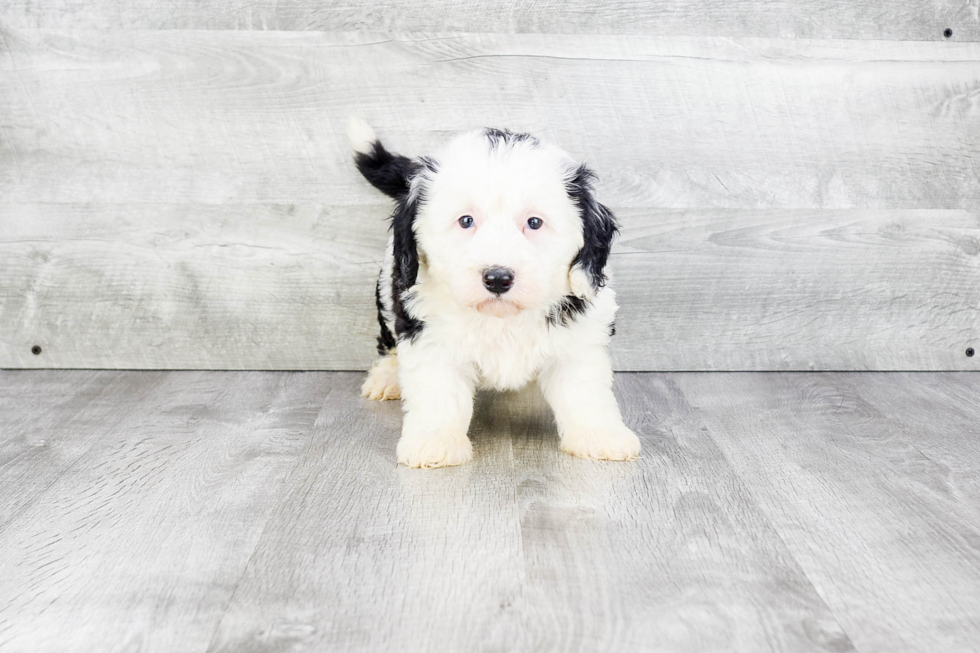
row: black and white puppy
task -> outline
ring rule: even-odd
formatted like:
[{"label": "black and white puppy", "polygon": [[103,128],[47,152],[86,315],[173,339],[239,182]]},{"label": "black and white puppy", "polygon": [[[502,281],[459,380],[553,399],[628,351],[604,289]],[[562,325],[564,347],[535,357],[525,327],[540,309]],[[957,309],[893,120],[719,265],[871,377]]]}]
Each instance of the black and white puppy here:
[{"label": "black and white puppy", "polygon": [[641,452],[638,437],[624,424],[611,387],[613,376],[607,349],[617,307],[605,267],[617,225],[612,212],[594,199],[593,172],[563,151],[528,134],[488,129],[461,134],[435,155],[412,159],[388,152],[365,122],[352,118],[348,130],[358,169],[371,184],[396,200],[391,234],[377,287],[380,358],[371,369],[361,391],[368,399],[402,399],[405,413],[397,453],[397,462],[412,467],[439,467],[464,463],[472,458],[472,446],[467,436],[476,388],[516,389],[535,379],[554,412],[563,451],[589,459],[632,460]]}]

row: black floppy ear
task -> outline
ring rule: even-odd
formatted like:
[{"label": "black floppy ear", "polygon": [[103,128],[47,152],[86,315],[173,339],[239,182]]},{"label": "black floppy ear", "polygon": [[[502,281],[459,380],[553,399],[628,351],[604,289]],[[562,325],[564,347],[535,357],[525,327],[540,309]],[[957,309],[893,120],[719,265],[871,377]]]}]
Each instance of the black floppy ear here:
[{"label": "black floppy ear", "polygon": [[409,290],[416,284],[419,266],[419,257],[416,239],[413,228],[418,208],[418,197],[410,193],[397,199],[398,203],[392,218],[393,242],[392,291],[393,310],[395,317],[395,333],[399,343],[404,337],[414,341],[425,324],[410,313],[406,304]]},{"label": "black floppy ear", "polygon": [[420,258],[414,230],[414,226],[420,203],[424,201],[431,175],[437,172],[438,164],[432,157],[421,156],[409,162],[405,170],[405,192],[395,196],[397,203],[392,219],[394,268],[392,272],[395,294],[410,288],[416,284]]},{"label": "black floppy ear", "polygon": [[572,170],[566,181],[566,188],[569,196],[578,208],[582,222],[584,243],[581,249],[573,260],[569,275],[571,289],[573,294],[584,299],[590,299],[607,281],[605,270],[613,238],[618,231],[618,226],[614,215],[607,207],[596,201],[594,193],[593,183],[596,178],[595,173],[583,164]]},{"label": "black floppy ear", "polygon": [[418,249],[413,228],[418,208],[418,199],[410,194],[398,198],[397,205],[392,217],[393,245],[393,253],[394,263],[392,271],[393,288],[395,296],[415,285],[417,278],[419,263]]}]

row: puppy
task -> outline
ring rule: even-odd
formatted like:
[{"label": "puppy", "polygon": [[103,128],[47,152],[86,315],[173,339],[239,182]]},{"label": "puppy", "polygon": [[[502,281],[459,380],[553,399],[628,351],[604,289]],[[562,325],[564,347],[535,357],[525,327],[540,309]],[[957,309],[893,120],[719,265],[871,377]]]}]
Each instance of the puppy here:
[{"label": "puppy", "polygon": [[380,330],[377,360],[361,389],[364,397],[378,400],[402,398],[405,415],[396,453],[399,464],[425,468],[463,464],[472,458],[472,446],[467,436],[476,388],[516,389],[535,379],[555,415],[562,451],[584,458],[631,461],[640,454],[640,440],[624,423],[611,387],[613,375],[607,350],[617,308],[614,291],[609,287],[606,264],[617,225],[612,212],[594,199],[593,172],[560,149],[527,134],[488,128],[459,135],[435,155],[411,159],[388,151],[365,122],[352,118],[348,130],[357,168],[372,185],[397,201],[376,294]]}]

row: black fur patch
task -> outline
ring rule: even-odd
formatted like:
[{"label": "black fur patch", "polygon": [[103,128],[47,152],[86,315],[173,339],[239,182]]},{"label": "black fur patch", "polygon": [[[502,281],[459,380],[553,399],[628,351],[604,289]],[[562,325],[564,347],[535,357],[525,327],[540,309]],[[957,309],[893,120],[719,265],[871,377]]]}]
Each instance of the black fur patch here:
[{"label": "black fur patch", "polygon": [[408,195],[411,176],[416,166],[409,158],[388,152],[379,141],[374,141],[371,154],[355,153],[355,162],[358,169],[365,178],[376,188],[387,195],[397,199]]},{"label": "black fur patch", "polygon": [[383,355],[405,337],[413,339],[423,330],[423,322],[410,316],[405,306],[406,293],[416,282],[419,265],[418,249],[413,227],[419,203],[424,195],[424,185],[416,196],[412,198],[411,187],[413,178],[427,171],[432,174],[438,171],[438,163],[430,157],[420,157],[414,161],[406,157],[389,152],[380,142],[374,141],[371,154],[355,153],[355,161],[359,171],[375,188],[396,199],[397,205],[391,217],[391,229],[393,233],[393,253],[394,263],[391,275],[393,309],[395,320],[395,334],[391,333],[383,317],[383,305],[380,298],[380,284],[376,289],[376,302],[378,309],[381,332],[378,338],[378,351]]},{"label": "black fur patch", "polygon": [[419,202],[418,198],[403,197],[399,199],[391,220],[391,229],[393,233],[393,267],[394,297],[415,285],[419,266],[418,250],[414,230],[414,224]]},{"label": "black fur patch", "polygon": [[406,295],[412,286],[416,283],[419,265],[418,248],[413,227],[418,208],[419,198],[404,197],[400,199],[392,217],[393,247],[392,292],[395,321],[395,333],[398,339],[408,338],[414,340],[422,330],[424,323],[410,315],[405,306]]},{"label": "black fur patch", "polygon": [[584,314],[591,305],[589,301],[573,295],[565,295],[558,303],[551,307],[547,316],[548,323],[553,326],[566,326],[575,321],[578,315]]},{"label": "black fur patch", "polygon": [[608,333],[610,337],[615,336],[616,332],[615,322],[613,320],[608,326]]},{"label": "black fur patch", "polygon": [[381,279],[379,279],[376,285],[376,305],[378,313],[378,319],[381,331],[377,339],[377,348],[379,355],[383,356],[395,348],[396,342],[394,337],[387,325],[384,315],[384,307],[381,298]]},{"label": "black fur patch", "polygon": [[411,293],[405,293],[404,299],[401,293],[394,295],[395,330],[399,341],[407,338],[411,341],[414,341],[422,331],[425,323],[413,317],[409,314],[405,306],[405,301],[410,297]]},{"label": "black fur patch", "polygon": [[571,170],[565,185],[569,196],[578,207],[583,224],[584,245],[573,261],[573,265],[580,265],[589,276],[593,287],[597,290],[605,285],[606,281],[605,269],[614,235],[618,232],[618,226],[612,212],[606,207],[595,200],[593,183],[596,178],[595,173],[584,165],[580,165],[577,169]]},{"label": "black fur patch", "polygon": [[493,128],[485,128],[484,133],[490,145],[490,149],[494,150],[502,144],[507,145],[512,145],[519,142],[530,142],[533,146],[537,147],[539,143],[538,139],[532,135],[525,133],[517,133],[504,129],[504,130]]}]

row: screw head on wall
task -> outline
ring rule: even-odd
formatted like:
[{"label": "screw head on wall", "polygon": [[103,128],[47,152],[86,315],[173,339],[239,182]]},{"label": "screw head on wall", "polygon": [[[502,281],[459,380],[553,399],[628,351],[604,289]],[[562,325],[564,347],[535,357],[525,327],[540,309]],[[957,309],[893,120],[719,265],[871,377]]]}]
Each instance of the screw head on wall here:
[{"label": "screw head on wall", "polygon": [[32,354],[36,355],[40,355],[42,352],[42,348],[38,345],[34,345],[31,349]]}]

